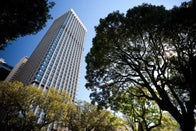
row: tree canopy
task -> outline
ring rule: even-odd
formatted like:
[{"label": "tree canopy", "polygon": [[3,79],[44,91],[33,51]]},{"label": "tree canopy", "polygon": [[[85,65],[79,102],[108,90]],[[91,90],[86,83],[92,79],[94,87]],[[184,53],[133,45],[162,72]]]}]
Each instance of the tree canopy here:
[{"label": "tree canopy", "polygon": [[126,121],[122,118],[118,117],[114,115],[109,111],[103,110],[98,110],[97,106],[84,101],[78,101],[76,105],[68,106],[70,107],[68,110],[68,114],[65,121],[63,122],[67,125],[64,126],[69,128],[69,130],[76,131],[84,131],[82,130],[89,131],[93,131],[91,130],[98,131],[116,131],[117,129],[121,129],[124,127],[125,129]]},{"label": "tree canopy", "polygon": [[149,100],[143,97],[137,97],[133,95],[130,95],[132,90],[133,93],[134,87],[131,87],[131,88],[130,92],[126,90],[122,92],[115,96],[113,104],[114,104],[113,109],[121,112],[125,115],[127,120],[129,121],[129,125],[130,125],[133,131],[154,131],[163,129],[162,130],[172,131],[176,129],[178,125],[176,121],[172,119],[168,113],[163,113],[163,112],[158,106],[155,101]]},{"label": "tree canopy", "polygon": [[20,36],[24,36],[28,34],[36,33],[42,29],[44,27],[47,20],[52,18],[50,14],[49,15],[49,10],[54,6],[54,2],[48,2],[48,0],[17,0],[17,2],[14,0],[6,0],[0,4],[0,49],[4,49],[8,42],[14,40]]},{"label": "tree canopy", "polygon": [[92,90],[91,96],[92,102],[97,102],[99,106],[110,107],[115,108],[118,102],[115,98],[122,92],[129,89],[129,95],[139,98],[144,98],[156,102],[161,109],[169,112],[176,120],[179,124],[182,130],[187,130],[194,131],[195,123],[196,88],[196,12],[196,7],[194,4],[186,3],[182,3],[181,7],[174,7],[168,11],[162,6],[156,6],[148,4],[144,4],[140,6],[129,9],[126,14],[122,14],[117,11],[109,14],[106,18],[100,20],[100,24],[95,28],[96,32],[96,36],[93,40],[93,46],[86,57],[87,67],[86,66],[87,72],[86,76],[87,82],[86,87]]},{"label": "tree canopy", "polygon": [[53,88],[49,88],[47,93],[43,90],[31,85],[29,86],[24,86],[21,82],[16,81],[12,82],[0,82],[0,124],[1,130],[17,130],[21,131],[38,130],[44,130],[50,127],[55,130],[60,130],[68,128],[69,130],[76,131],[82,131],[84,130],[89,131],[93,130],[98,131],[100,130],[105,131],[111,130],[112,131],[123,128],[127,124],[125,120],[114,115],[110,111],[102,110],[98,110],[97,106],[91,104],[87,102],[78,101],[77,104],[72,103],[71,99],[67,93],[63,91],[61,92]]},{"label": "tree canopy", "polygon": [[25,86],[20,82],[15,81],[13,82],[0,82],[0,112],[1,116],[0,121],[1,129],[4,130],[21,130],[25,131],[32,130],[37,130],[50,124],[56,122],[63,121],[67,114],[68,104],[66,104],[72,101],[70,99],[67,93],[65,92],[58,93],[58,91],[52,88],[51,88],[47,94],[42,90],[30,85],[31,86]]}]

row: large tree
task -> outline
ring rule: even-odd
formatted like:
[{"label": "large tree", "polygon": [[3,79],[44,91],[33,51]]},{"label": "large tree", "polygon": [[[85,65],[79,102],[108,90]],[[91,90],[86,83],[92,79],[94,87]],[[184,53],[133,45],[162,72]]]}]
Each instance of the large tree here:
[{"label": "large tree", "polygon": [[36,33],[42,29],[44,27],[47,20],[52,18],[50,14],[49,13],[49,9],[53,7],[54,6],[54,2],[48,2],[48,0],[16,0],[18,1],[12,0],[6,0],[3,2],[1,2],[0,7],[0,49],[2,49],[6,46],[8,42],[14,40],[18,37],[23,36],[29,34]]},{"label": "large tree", "polygon": [[109,106],[113,107],[117,101],[114,99],[118,94],[124,90],[133,90],[130,94],[138,98],[143,97],[149,100],[155,101],[161,109],[169,112],[177,121],[183,131],[187,130],[194,131],[195,124],[196,86],[196,12],[196,4],[184,3],[179,7],[175,7],[167,11],[163,6],[156,6],[145,4],[128,10],[126,15],[122,14],[117,11],[110,14],[104,19],[100,19],[100,23],[96,28],[96,35],[93,41],[93,46],[86,57],[87,67],[87,73],[86,77],[87,81],[86,87],[92,90],[91,97],[92,101],[97,103],[101,106]]},{"label": "large tree", "polygon": [[[13,82],[0,82],[0,116],[1,114],[0,121],[1,129],[4,130],[21,130],[25,131],[32,130],[37,130],[52,123],[57,123],[63,120],[67,115],[68,104],[67,103],[71,102],[69,97],[67,93],[63,92],[60,93],[56,90],[52,88],[49,90],[47,94],[42,90],[30,85],[31,86],[25,86],[20,82],[15,81]],[[39,119],[39,124],[38,122]]]}]

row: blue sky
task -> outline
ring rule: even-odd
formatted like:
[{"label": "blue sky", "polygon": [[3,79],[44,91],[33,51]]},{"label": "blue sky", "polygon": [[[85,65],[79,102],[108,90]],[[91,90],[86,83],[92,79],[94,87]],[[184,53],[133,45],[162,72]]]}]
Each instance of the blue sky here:
[{"label": "blue sky", "polygon": [[77,99],[89,101],[90,102],[89,96],[90,92],[86,88],[85,90],[85,85],[86,81],[84,77],[86,72],[85,67],[86,67],[85,58],[86,55],[89,51],[92,46],[92,39],[95,35],[94,25],[95,26],[99,25],[99,20],[100,18],[104,18],[110,13],[119,10],[121,14],[122,13],[126,13],[128,9],[138,5],[141,5],[143,3],[150,3],[154,5],[163,5],[168,9],[172,8],[175,5],[180,6],[181,2],[188,1],[189,0],[57,0],[55,1],[53,0],[56,4],[50,12],[53,18],[53,20],[49,20],[46,24],[46,26],[38,33],[34,35],[30,35],[23,37],[19,38],[16,40],[12,42],[12,44],[7,46],[4,51],[0,51],[0,58],[3,58],[6,62],[7,63],[13,66],[15,66],[19,60],[25,56],[29,57],[35,48],[39,43],[43,36],[46,32],[52,23],[54,19],[55,19],[66,12],[67,11],[72,8],[86,27],[88,31],[87,32],[85,40],[84,49],[80,73],[80,78],[79,82]]}]

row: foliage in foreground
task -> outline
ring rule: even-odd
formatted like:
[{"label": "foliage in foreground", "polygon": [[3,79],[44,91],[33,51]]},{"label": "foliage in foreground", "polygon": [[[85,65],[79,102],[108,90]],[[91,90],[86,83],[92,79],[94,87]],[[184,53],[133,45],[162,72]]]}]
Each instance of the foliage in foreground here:
[{"label": "foliage in foreground", "polygon": [[[56,121],[61,121],[65,117],[67,112],[68,106],[66,103],[68,103],[70,98],[68,96],[65,91],[60,93],[53,88],[50,89],[47,94],[42,90],[30,85],[31,86],[25,86],[20,82],[14,81],[16,82],[0,82],[0,109],[1,117],[2,115],[0,125],[1,125],[1,129],[8,130],[31,130],[40,129],[45,126]],[[40,123],[36,123],[38,119],[42,119]],[[39,110],[37,114],[36,116],[34,110]]]},{"label": "foliage in foreground", "polygon": [[79,102],[75,105],[77,106],[72,106],[68,111],[67,120],[64,122],[68,125],[66,125],[70,130],[75,131],[85,131],[83,130],[90,131],[92,130],[97,131],[114,131],[118,129],[125,129],[126,122],[125,120],[114,115],[109,111],[103,110],[98,110],[97,106],[84,101],[77,101]]},{"label": "foliage in foreground", "polygon": [[[150,130],[154,131],[162,129],[162,130],[173,131],[175,128],[176,130],[178,125],[177,123],[174,119],[173,121],[172,118],[168,113],[163,113],[162,111],[154,101],[145,99],[146,98],[140,97],[142,98],[135,97],[130,95],[129,91],[125,91],[120,93],[114,98],[116,102],[117,101],[118,101],[115,105],[114,109],[119,111],[126,115],[126,117],[129,122],[129,124],[134,131],[142,131],[140,130],[150,131]],[[134,88],[133,86],[132,89]]]},{"label": "foliage in foreground", "polygon": [[48,2],[48,0],[17,0],[17,2],[14,0],[6,0],[0,3],[0,9],[0,49],[4,49],[8,42],[14,40],[18,37],[36,33],[42,29],[47,21],[47,20],[52,18],[50,14],[49,15],[49,10],[54,6],[54,2]]},{"label": "foliage in foreground", "polygon": [[106,130],[110,129],[113,131],[124,126],[127,122],[125,120],[117,117],[112,114],[108,111],[102,110],[97,110],[97,106],[90,104],[86,102],[78,102],[75,106],[71,101],[70,97],[67,93],[63,91],[60,93],[56,90],[54,88],[50,88],[47,93],[43,90],[33,86],[25,86],[20,82],[14,81],[16,82],[0,82],[0,124],[1,130],[19,130],[23,131],[47,129],[49,124],[56,125],[57,128],[52,129],[64,128],[68,128],[73,131],[92,130]]},{"label": "foliage in foreground", "polygon": [[[87,72],[86,76],[87,82],[86,87],[92,90],[91,97],[92,101],[98,103],[99,106],[106,107],[110,106],[114,110],[119,104],[117,96],[127,90],[130,98],[136,98],[135,101],[145,99],[156,102],[160,109],[169,112],[178,123],[183,131],[194,131],[195,123],[196,95],[196,24],[196,9],[195,0],[193,0],[193,4],[189,3],[184,3],[179,7],[175,7],[167,11],[163,6],[156,6],[145,4],[128,10],[125,16],[117,11],[110,14],[104,19],[100,19],[100,23],[96,28],[96,35],[93,41],[93,46],[86,57],[87,67],[86,66]],[[143,103],[137,102],[138,105]],[[141,108],[144,105],[140,105]]]}]

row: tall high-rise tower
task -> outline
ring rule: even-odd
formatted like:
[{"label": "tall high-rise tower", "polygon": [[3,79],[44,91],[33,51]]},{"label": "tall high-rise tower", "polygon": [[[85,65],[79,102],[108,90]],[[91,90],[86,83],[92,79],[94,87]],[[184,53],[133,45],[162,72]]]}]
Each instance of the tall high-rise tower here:
[{"label": "tall high-rise tower", "polygon": [[15,76],[14,80],[18,80],[22,82],[27,85],[28,84],[33,84],[39,88],[43,88],[46,92],[48,89],[48,87],[55,87],[55,89],[61,91],[66,90],[69,94],[74,102],[76,97],[78,81],[80,66],[83,49],[84,40],[85,36],[87,30],[78,17],[72,9],[67,12],[55,20],[47,32],[26,63],[19,73]]}]

